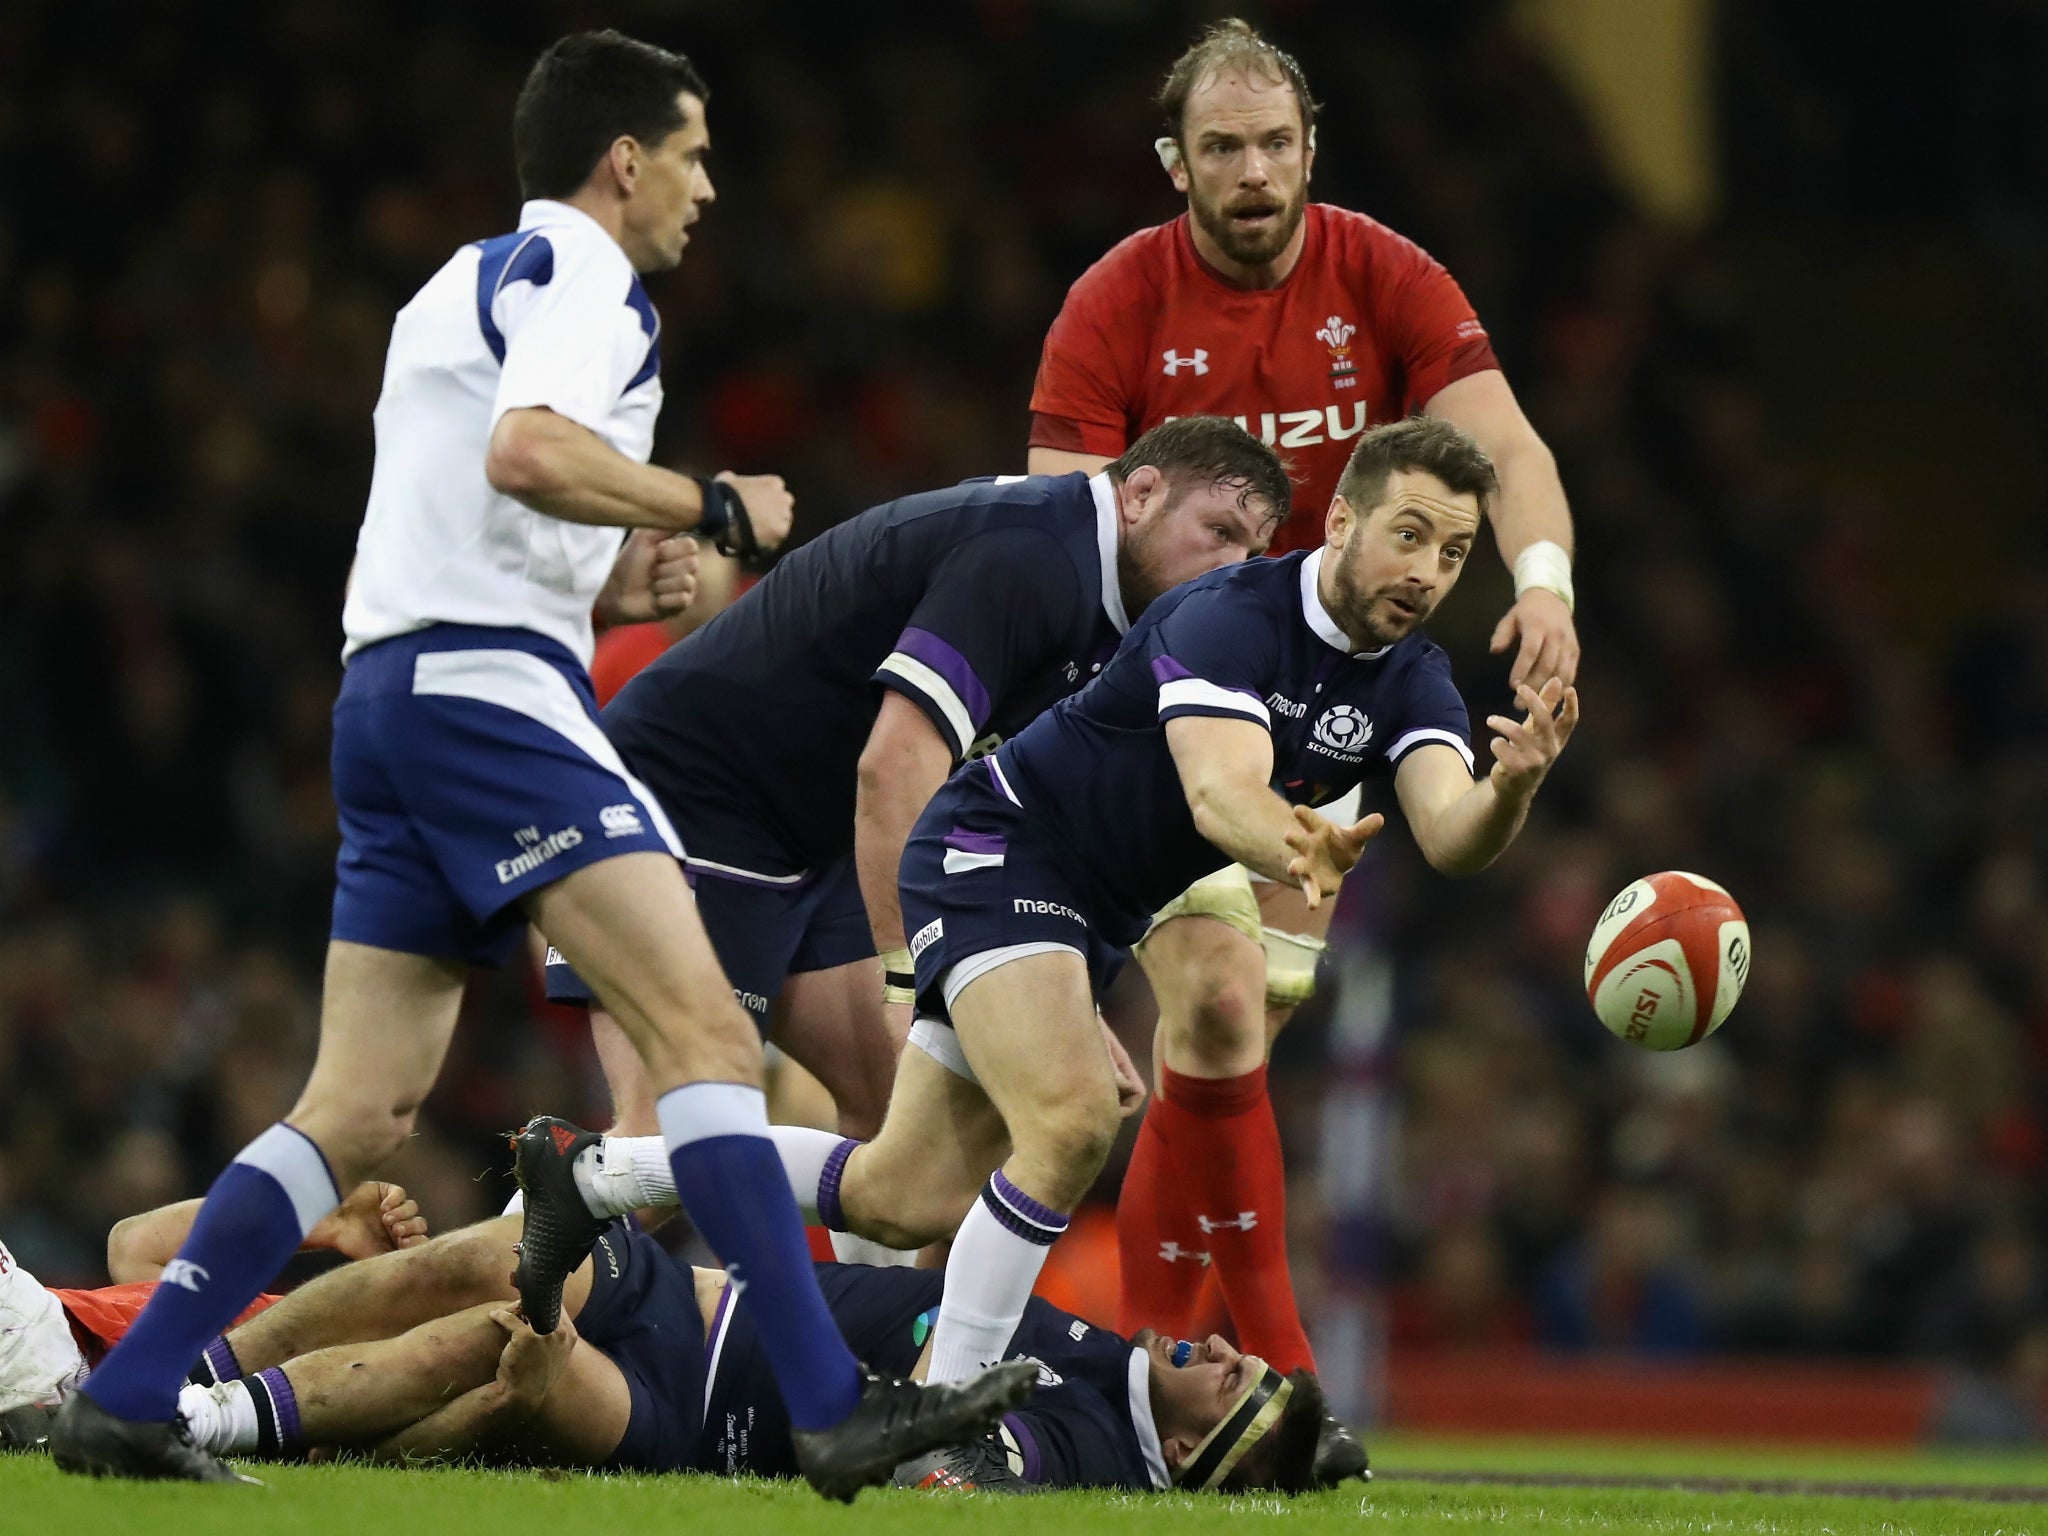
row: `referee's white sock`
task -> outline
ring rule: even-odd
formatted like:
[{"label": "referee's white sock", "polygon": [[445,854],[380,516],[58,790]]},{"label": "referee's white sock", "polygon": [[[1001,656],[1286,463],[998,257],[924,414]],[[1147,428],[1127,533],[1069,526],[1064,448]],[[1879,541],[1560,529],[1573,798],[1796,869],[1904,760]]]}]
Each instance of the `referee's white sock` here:
[{"label": "referee's white sock", "polygon": [[933,1336],[928,1385],[964,1381],[1002,1360],[1025,1309],[1051,1243],[1066,1229],[1069,1217],[1029,1197],[998,1169],[961,1225],[948,1261],[940,1310]]}]

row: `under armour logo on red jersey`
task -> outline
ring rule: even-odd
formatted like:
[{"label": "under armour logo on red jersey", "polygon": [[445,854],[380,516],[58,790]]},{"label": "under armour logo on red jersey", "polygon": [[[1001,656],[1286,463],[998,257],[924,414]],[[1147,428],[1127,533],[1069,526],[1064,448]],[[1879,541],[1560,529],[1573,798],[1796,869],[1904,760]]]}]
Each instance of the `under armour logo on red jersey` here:
[{"label": "under armour logo on red jersey", "polygon": [[1253,1211],[1242,1211],[1233,1219],[1213,1219],[1203,1215],[1197,1215],[1198,1225],[1205,1234],[1231,1229],[1246,1231],[1252,1230],[1257,1225],[1257,1213]]},{"label": "under armour logo on red jersey", "polygon": [[1182,1248],[1177,1242],[1165,1241],[1160,1246],[1159,1257],[1166,1262],[1175,1263],[1184,1258],[1197,1261],[1203,1267],[1208,1267],[1213,1260],[1209,1252]]},{"label": "under armour logo on red jersey", "polygon": [[1183,368],[1192,368],[1197,376],[1205,375],[1209,370],[1207,359],[1209,355],[1205,349],[1196,348],[1191,355],[1184,356],[1170,349],[1162,354],[1164,361],[1163,372],[1168,376],[1175,376]]}]

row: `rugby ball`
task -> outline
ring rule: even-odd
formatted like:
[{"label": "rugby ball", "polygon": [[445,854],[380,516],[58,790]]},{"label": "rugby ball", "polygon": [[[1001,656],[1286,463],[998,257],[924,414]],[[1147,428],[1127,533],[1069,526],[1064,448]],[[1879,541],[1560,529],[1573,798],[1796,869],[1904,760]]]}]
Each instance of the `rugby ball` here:
[{"label": "rugby ball", "polygon": [[1584,960],[1584,980],[1589,1000],[1604,1026],[1619,1038],[1655,1050],[1676,1050],[1699,1042],[1721,1025],[1738,999],[1750,971],[1751,935],[1741,910],[1725,888],[1699,875],[1672,870],[1635,880],[1604,908],[1591,937]]}]

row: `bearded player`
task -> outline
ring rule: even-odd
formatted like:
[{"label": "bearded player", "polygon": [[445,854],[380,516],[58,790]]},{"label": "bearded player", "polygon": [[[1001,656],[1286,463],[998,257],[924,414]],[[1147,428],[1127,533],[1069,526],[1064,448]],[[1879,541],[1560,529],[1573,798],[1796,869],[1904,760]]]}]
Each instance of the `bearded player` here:
[{"label": "bearded player", "polygon": [[[1571,520],[1551,455],[1519,409],[1475,313],[1452,277],[1420,248],[1364,215],[1307,200],[1318,112],[1298,63],[1237,19],[1217,23],[1174,64],[1159,95],[1166,133],[1155,146],[1188,214],[1125,239],[1075,283],[1047,337],[1031,403],[1030,471],[1095,470],[1159,420],[1200,412],[1232,416],[1290,458],[1307,515],[1280,532],[1273,555],[1321,540],[1321,518],[1355,439],[1368,428],[1421,411],[1463,427],[1496,463],[1500,485],[1489,510],[1497,544],[1514,572],[1517,599],[1492,636],[1496,653],[1514,648],[1513,685],[1572,684],[1580,654],[1572,620]],[[1264,1079],[1271,1037],[1309,994],[1334,901],[1310,913],[1299,890],[1231,867],[1165,907],[1137,951],[1159,1002],[1156,1092],[1127,1173],[1118,1213],[1124,1326],[1139,1318],[1185,1328],[1212,1260],[1242,1343],[1283,1370],[1314,1365],[1288,1277],[1280,1142]],[[1340,826],[1358,820],[1356,797],[1324,808]]]}]

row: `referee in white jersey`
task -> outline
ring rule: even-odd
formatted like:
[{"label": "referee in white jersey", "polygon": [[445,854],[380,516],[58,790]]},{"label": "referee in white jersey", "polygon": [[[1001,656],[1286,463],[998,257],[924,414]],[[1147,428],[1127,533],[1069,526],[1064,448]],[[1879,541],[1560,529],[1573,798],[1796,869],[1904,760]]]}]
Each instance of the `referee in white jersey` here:
[{"label": "referee in white jersey", "polygon": [[973,1436],[1028,1390],[1036,1368],[1014,1364],[962,1387],[929,1390],[867,1378],[843,1342],[817,1289],[797,1210],[766,1128],[759,1033],[734,998],[699,925],[667,818],[601,733],[588,676],[593,610],[639,618],[685,603],[694,575],[693,531],[741,554],[786,535],[791,504],[778,479],[688,478],[647,464],[660,403],[659,320],[638,275],[674,267],[708,202],[706,85],[685,57],[606,31],[562,38],[537,61],[517,101],[512,134],[525,203],[518,230],[462,248],[396,317],[376,419],[376,463],[345,614],[347,674],[334,713],[333,780],[342,833],[317,1064],[294,1110],[245,1148],[213,1185],[189,1237],[131,1331],[58,1415],[51,1449],[67,1471],[223,1482],[236,1474],[192,1443],[176,1413],[177,1388],[201,1353],[275,1274],[309,1229],[404,1141],[440,1067],[471,965],[500,959],[530,917],[587,980],[647,1063],[680,1198],[752,1307],[795,1427],[799,1463],[819,1491],[846,1499],[911,1456]]}]

